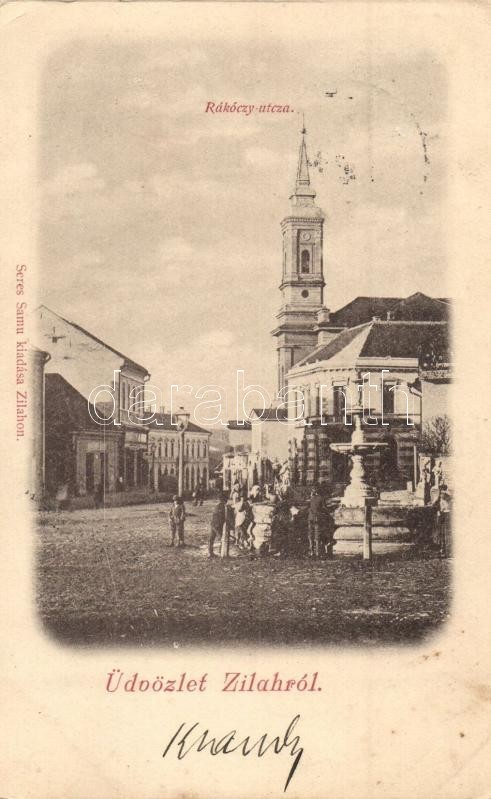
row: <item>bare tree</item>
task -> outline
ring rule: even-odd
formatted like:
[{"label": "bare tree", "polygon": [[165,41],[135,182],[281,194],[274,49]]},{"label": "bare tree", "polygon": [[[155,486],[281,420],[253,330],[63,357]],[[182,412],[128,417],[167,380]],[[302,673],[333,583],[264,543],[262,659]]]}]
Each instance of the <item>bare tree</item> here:
[{"label": "bare tree", "polygon": [[452,436],[451,421],[449,415],[442,415],[433,418],[425,423],[422,433],[421,448],[423,452],[433,455],[451,455]]}]

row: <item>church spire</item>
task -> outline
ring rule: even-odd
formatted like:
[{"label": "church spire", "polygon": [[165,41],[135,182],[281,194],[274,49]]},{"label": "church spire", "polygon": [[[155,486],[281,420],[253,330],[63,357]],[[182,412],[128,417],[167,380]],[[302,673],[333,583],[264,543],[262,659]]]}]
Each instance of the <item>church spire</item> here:
[{"label": "church spire", "polygon": [[310,185],[309,167],[306,143],[306,136],[307,132],[304,118],[301,133],[302,137],[299,153],[295,189],[291,198],[295,204],[299,203],[297,198],[310,198],[311,202],[316,195],[315,190]]},{"label": "church spire", "polygon": [[304,121],[303,127],[301,133],[302,135],[302,139],[300,147],[296,183],[297,189],[301,186],[310,186],[310,180],[308,166],[308,162],[305,137],[307,132]]}]

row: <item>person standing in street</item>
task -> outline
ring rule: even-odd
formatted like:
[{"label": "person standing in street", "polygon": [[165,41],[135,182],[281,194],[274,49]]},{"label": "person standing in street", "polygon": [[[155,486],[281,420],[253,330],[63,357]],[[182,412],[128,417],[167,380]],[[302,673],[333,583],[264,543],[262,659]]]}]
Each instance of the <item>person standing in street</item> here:
[{"label": "person standing in street", "polygon": [[176,537],[177,534],[177,546],[179,547],[184,546],[184,524],[186,516],[185,506],[181,497],[174,495],[173,497],[173,501],[169,515],[169,519],[171,534],[171,546],[174,546]]},{"label": "person standing in street", "polygon": [[194,506],[203,505],[203,489],[200,481],[198,481],[196,487],[194,495]]},{"label": "person standing in street", "polygon": [[214,543],[217,538],[220,542],[226,518],[226,497],[222,494],[220,494],[218,501],[214,508],[211,520],[210,535],[208,547],[208,554],[209,558],[217,557],[216,556],[213,550]]}]

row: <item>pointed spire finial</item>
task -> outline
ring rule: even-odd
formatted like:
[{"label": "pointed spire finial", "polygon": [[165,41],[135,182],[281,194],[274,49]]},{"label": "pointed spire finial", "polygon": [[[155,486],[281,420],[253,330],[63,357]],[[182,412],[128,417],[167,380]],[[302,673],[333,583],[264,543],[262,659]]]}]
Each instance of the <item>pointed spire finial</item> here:
[{"label": "pointed spire finial", "polygon": [[310,182],[308,166],[308,161],[306,147],[305,136],[307,132],[305,126],[305,116],[303,115],[302,141],[300,146],[297,173],[297,188],[300,186],[309,186]]},{"label": "pointed spire finial", "polygon": [[302,135],[306,135],[307,133],[307,131],[305,125],[305,115],[303,111],[302,113],[303,123],[302,128],[302,132],[301,130]]}]

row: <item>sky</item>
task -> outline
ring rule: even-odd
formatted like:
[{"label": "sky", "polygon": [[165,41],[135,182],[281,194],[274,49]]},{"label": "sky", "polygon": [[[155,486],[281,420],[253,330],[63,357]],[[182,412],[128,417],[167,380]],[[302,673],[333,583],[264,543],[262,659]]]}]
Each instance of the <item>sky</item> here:
[{"label": "sky", "polygon": [[[225,415],[234,419],[236,370],[244,369],[246,384],[261,384],[273,399],[276,388],[275,340],[270,336],[280,304],[281,250],[280,220],[288,213],[304,113],[312,184],[326,216],[324,242],[325,304],[334,311],[358,295],[406,296],[416,291],[446,296],[446,259],[444,228],[447,94],[446,73],[431,52],[388,48],[381,42],[352,50],[346,41],[318,41],[313,38],[277,38],[252,35],[241,38],[240,53],[232,34],[227,40],[204,37],[198,42],[169,35],[123,42],[109,36],[76,40],[52,52],[46,63],[41,85],[39,159],[39,252],[41,283],[39,300],[145,366],[167,405],[171,384],[218,385],[229,400]],[[288,113],[206,114],[207,101],[289,105]]]}]

